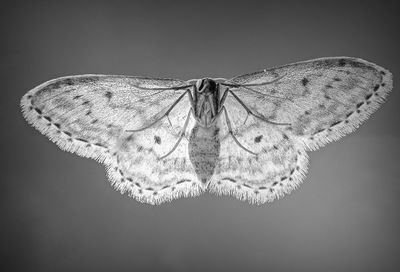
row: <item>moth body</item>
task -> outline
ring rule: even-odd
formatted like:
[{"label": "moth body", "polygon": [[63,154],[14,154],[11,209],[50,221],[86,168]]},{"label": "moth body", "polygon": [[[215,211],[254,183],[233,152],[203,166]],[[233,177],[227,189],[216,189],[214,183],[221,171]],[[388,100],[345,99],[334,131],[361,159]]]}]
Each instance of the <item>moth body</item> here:
[{"label": "moth body", "polygon": [[193,93],[193,107],[194,113],[196,120],[201,126],[206,127],[210,127],[217,118],[219,114],[221,109],[220,94],[220,88],[218,83],[212,79],[208,78],[204,78],[197,81]]},{"label": "moth body", "polygon": [[386,69],[368,61],[350,57],[329,57],[294,63],[243,75],[228,79],[215,79],[205,78],[194,81],[114,75],[79,75],[57,78],[43,83],[26,93],[21,100],[22,112],[27,121],[57,144],[61,149],[105,163],[111,184],[119,191],[145,203],[158,204],[180,197],[196,196],[206,191],[218,194],[233,195],[239,199],[259,204],[270,202],[287,194],[300,185],[306,175],[309,161],[307,153],[317,149],[354,131],[385,101],[393,85],[392,74]]},{"label": "moth body", "polygon": [[188,146],[189,156],[190,160],[199,179],[203,185],[206,185],[210,179],[212,177],[219,158],[220,152],[220,142],[218,133],[219,129],[216,121],[214,124],[208,127],[203,127],[197,124],[192,128],[190,136]]}]

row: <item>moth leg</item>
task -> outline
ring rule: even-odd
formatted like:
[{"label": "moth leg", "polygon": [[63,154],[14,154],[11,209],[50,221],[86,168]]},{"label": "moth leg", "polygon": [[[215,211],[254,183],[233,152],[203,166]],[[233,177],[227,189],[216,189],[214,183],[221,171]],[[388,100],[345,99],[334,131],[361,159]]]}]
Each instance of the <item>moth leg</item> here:
[{"label": "moth leg", "polygon": [[187,115],[187,117],[185,121],[184,125],[180,133],[179,139],[177,141],[173,147],[168,153],[158,159],[162,160],[171,154],[178,146],[182,139],[185,135],[185,132],[188,125],[190,118],[190,114],[192,113],[193,115],[193,111],[194,110],[190,109]]},{"label": "moth leg", "polygon": [[[219,118],[222,113],[224,109],[223,105],[218,111],[216,114],[213,111],[214,116],[211,121],[211,124],[213,124],[216,119]],[[229,92],[229,88],[227,88],[224,92],[222,97],[219,101],[218,103],[218,107],[220,107],[224,102]],[[210,103],[211,105],[211,102]],[[215,109],[214,110],[215,112]]]},{"label": "moth leg", "polygon": [[258,155],[257,154],[249,150],[242,145],[237,139],[233,133],[232,128],[231,122],[229,118],[228,114],[224,106],[222,108],[223,112],[224,111],[226,122],[228,127],[229,133],[232,137],[233,139],[239,147],[240,147],[251,154],[256,155]]},{"label": "moth leg", "polygon": [[230,90],[229,86],[228,88],[225,89],[227,90],[225,90],[221,99],[219,102],[220,107],[222,105],[223,105]]},{"label": "moth leg", "polygon": [[126,132],[137,132],[142,131],[152,126],[164,118],[167,117],[170,124],[171,124],[168,117],[169,114],[172,110],[180,101],[184,96],[188,94],[192,104],[193,99],[191,95],[190,90],[186,90],[169,108],[162,116],[149,124],[141,128],[132,130],[126,130]]},{"label": "moth leg", "polygon": [[[251,111],[244,103],[232,90],[228,89],[229,93],[231,93],[233,96],[242,106],[247,112],[248,115],[252,115],[257,118],[267,123],[277,125],[292,125],[289,123],[279,123],[271,121],[268,120],[263,117],[256,114]],[[246,123],[247,118],[247,116],[245,121]]]}]

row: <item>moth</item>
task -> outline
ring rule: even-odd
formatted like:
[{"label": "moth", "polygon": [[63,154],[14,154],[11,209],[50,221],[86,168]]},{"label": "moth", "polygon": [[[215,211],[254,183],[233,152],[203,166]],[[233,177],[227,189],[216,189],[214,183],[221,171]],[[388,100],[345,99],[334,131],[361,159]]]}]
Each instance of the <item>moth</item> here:
[{"label": "moth", "polygon": [[353,131],[375,111],[385,99],[392,87],[392,74],[387,70],[375,64],[361,59],[348,57],[329,57],[300,62],[226,79],[203,78],[189,81],[170,79],[93,74],[62,77],[45,82],[26,93],[21,100],[22,112],[27,121],[59,146],[63,150],[104,163],[111,183],[117,190],[145,203],[158,204],[180,197],[195,196],[207,191],[222,195],[231,195],[251,203],[262,204],[281,197],[295,189],[305,179],[308,163],[308,153]]}]

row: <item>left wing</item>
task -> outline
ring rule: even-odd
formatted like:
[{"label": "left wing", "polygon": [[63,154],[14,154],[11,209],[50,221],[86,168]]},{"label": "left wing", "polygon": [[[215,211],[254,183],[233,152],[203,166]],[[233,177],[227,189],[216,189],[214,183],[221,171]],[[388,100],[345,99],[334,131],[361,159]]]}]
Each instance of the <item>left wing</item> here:
[{"label": "left wing", "polygon": [[95,159],[106,164],[110,180],[117,190],[127,193],[140,201],[155,204],[182,196],[196,195],[201,192],[196,175],[190,163],[186,138],[181,139],[175,151],[163,161],[159,160],[171,151],[178,142],[181,134],[194,125],[184,126],[191,105],[188,98],[185,94],[187,82],[173,79],[158,79],[124,76],[102,75],[79,75],[54,79],[37,86],[22,97],[21,102],[23,114],[29,123],[53,141],[62,149],[81,156]]}]

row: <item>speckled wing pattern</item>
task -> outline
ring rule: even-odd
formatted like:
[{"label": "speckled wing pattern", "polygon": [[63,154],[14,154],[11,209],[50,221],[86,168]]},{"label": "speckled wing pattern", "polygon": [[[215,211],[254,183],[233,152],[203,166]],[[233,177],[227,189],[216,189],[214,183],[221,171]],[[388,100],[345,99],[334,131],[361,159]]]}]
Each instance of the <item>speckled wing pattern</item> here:
[{"label": "speckled wing pattern", "polygon": [[[253,203],[269,202],[290,192],[302,182],[307,171],[308,159],[306,151],[314,150],[353,131],[378,108],[392,88],[392,76],[389,71],[372,63],[360,59],[345,57],[317,59],[293,64],[236,77],[226,82],[234,86],[232,90],[253,114],[249,114],[232,95],[224,103],[233,124],[233,133],[243,146],[257,155],[247,152],[234,143],[227,130],[221,129],[221,153],[220,160],[209,188],[218,194],[230,194]],[[266,122],[261,119],[279,123],[286,123],[291,125],[277,125]]]},{"label": "speckled wing pattern", "polygon": [[27,121],[57,144],[61,149],[94,159],[107,165],[109,180],[117,190],[145,203],[158,204],[183,196],[195,196],[208,189],[217,194],[228,194],[249,202],[259,204],[272,201],[292,191],[302,182],[307,172],[308,160],[307,151],[312,151],[353,131],[379,107],[392,88],[392,76],[389,71],[377,65],[360,59],[345,57],[332,57],[301,62],[240,76],[221,82],[221,96],[225,87],[231,88],[221,108],[221,113],[209,133],[202,130],[193,115],[193,105],[187,92],[195,86],[187,81],[138,77],[102,75],[81,75],[58,78],[41,84],[23,96],[21,102],[23,114]]},{"label": "speckled wing pattern", "polygon": [[[59,78],[41,84],[24,95],[21,101],[23,114],[27,121],[57,144],[61,149],[102,162],[107,166],[109,178],[116,189],[133,197],[142,202],[157,203],[181,196],[191,196],[200,193],[197,178],[188,158],[187,144],[182,144],[162,162],[158,159],[170,151],[178,139],[191,105],[183,89],[174,89],[172,87],[186,85],[184,81],[168,79],[155,79],[121,76],[93,75],[80,75]],[[181,97],[180,101],[165,118],[145,130],[132,133],[126,131],[143,128],[159,119]]]}]

